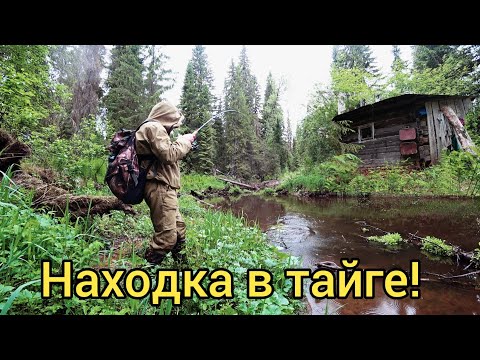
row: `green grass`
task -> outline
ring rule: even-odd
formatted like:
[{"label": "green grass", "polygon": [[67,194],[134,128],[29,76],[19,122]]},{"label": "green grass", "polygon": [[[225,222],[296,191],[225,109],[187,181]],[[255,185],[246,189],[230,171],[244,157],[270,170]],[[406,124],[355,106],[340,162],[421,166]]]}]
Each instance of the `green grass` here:
[{"label": "green grass", "polygon": [[223,189],[225,186],[225,182],[219,180],[213,176],[204,175],[196,174],[186,174],[181,177],[182,192],[190,192],[190,190],[199,191],[206,190],[209,186],[213,189]]},{"label": "green grass", "polygon": [[444,240],[437,238],[433,236],[426,236],[422,241],[421,249],[426,251],[435,255],[447,257],[453,256],[455,253],[453,246],[446,244]]},{"label": "green grass", "polygon": [[397,194],[401,195],[432,196],[463,196],[474,197],[480,195],[480,172],[479,159],[466,152],[455,151],[450,153],[444,152],[441,157],[441,161],[437,164],[421,170],[410,171],[406,167],[398,165],[390,165],[366,171],[360,171],[358,159],[348,154],[334,157],[330,160],[319,164],[313,167],[301,169],[284,175],[280,187],[291,192],[305,191],[315,193],[323,192],[354,196],[368,194],[388,195]]},{"label": "green grass", "polygon": [[371,236],[367,238],[368,240],[378,242],[383,244],[392,246],[397,245],[403,242],[404,241],[399,233],[390,233],[382,236]]},{"label": "green grass", "polygon": [[[142,268],[148,271],[154,289],[157,269],[149,266],[143,258],[143,250],[149,242],[153,232],[148,209],[145,203],[135,206],[138,215],[133,216],[117,211],[72,223],[68,208],[63,218],[57,218],[48,213],[34,210],[31,206],[31,198],[10,180],[10,174],[4,174],[0,189],[0,301],[1,313],[16,314],[120,315],[125,314],[148,315],[183,314],[218,315],[227,314],[295,314],[304,310],[303,302],[290,296],[292,286],[291,279],[284,279],[283,269],[300,266],[300,259],[280,252],[270,243],[258,227],[247,227],[245,220],[228,213],[214,211],[201,207],[194,197],[185,194],[188,189],[202,190],[202,186],[220,189],[224,184],[217,181],[212,177],[197,175],[184,176],[184,194],[179,199],[180,209],[187,225],[187,240],[186,251],[189,269],[205,268],[211,272],[221,268],[229,270],[234,278],[234,297],[230,299],[199,299],[196,294],[190,299],[183,299],[181,305],[173,305],[169,299],[163,299],[157,307],[150,304],[149,297],[142,299],[118,299],[113,296],[106,299],[81,299],[76,296],[68,299],[61,298],[61,287],[53,285],[51,298],[42,299],[40,283],[41,260],[51,260],[53,274],[61,273],[62,260],[72,260],[74,271],[89,268],[133,269]],[[273,276],[274,293],[266,299],[248,299],[246,273],[247,269],[267,269]],[[169,255],[159,269],[176,269],[173,260]],[[100,289],[106,285],[104,279],[100,277]],[[208,281],[203,288],[208,289]]]}]

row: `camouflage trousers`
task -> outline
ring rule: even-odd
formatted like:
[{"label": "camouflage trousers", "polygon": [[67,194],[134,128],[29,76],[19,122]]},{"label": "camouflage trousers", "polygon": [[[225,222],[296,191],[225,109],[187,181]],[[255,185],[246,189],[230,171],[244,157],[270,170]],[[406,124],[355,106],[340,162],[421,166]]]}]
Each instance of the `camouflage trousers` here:
[{"label": "camouflage trousers", "polygon": [[177,191],[165,183],[155,180],[148,180],[145,186],[145,200],[150,210],[150,216],[154,229],[154,234],[150,242],[150,247],[154,252],[165,255],[173,249],[178,239],[184,239],[186,230],[185,223],[179,211],[177,195]]}]

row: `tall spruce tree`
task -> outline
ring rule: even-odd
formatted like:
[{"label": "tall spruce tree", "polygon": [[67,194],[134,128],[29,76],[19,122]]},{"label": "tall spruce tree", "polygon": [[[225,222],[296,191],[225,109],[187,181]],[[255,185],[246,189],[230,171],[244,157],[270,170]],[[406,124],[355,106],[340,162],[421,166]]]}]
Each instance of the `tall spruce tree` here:
[{"label": "tall spruce tree", "polygon": [[294,138],[293,136],[291,122],[289,114],[287,112],[286,125],[284,136],[286,149],[286,159],[287,157],[286,165],[286,169],[291,170],[293,167],[293,146]]},{"label": "tall spruce tree", "polygon": [[106,50],[104,45],[81,45],[78,50],[78,64],[76,68],[76,80],[73,86],[73,93],[71,117],[74,130],[78,131],[82,120],[90,116],[96,116],[99,109],[99,101],[103,94],[101,86],[101,73],[104,68],[104,62],[103,58],[105,54]]},{"label": "tall spruce tree", "polygon": [[455,53],[457,47],[449,45],[415,45],[412,52],[413,60],[413,66],[415,70],[419,70],[432,69],[436,68],[444,63],[448,56]]},{"label": "tall spruce tree", "polygon": [[49,47],[50,71],[52,80],[59,85],[58,90],[54,95],[57,99],[61,111],[53,112],[50,116],[50,121],[58,127],[60,136],[65,137],[70,137],[75,131],[71,116],[73,105],[73,89],[74,85],[77,80],[77,73],[79,53],[79,46],[67,45],[53,45]]},{"label": "tall spruce tree", "polygon": [[293,135],[292,131],[291,122],[289,114],[288,113],[286,122],[287,126],[286,129],[286,133],[285,137],[286,137],[287,148],[290,154],[292,152],[293,148]]},{"label": "tall spruce tree", "polygon": [[257,136],[260,136],[261,129],[261,125],[259,119],[260,103],[261,97],[258,82],[256,78],[252,73],[250,67],[250,62],[247,55],[247,51],[245,46],[243,46],[240,54],[238,66],[239,68],[241,85],[244,91],[246,97],[247,105],[251,114],[253,114],[252,119],[255,130]]},{"label": "tall spruce tree", "polygon": [[[60,84],[64,85],[70,89],[73,89],[74,84],[76,81],[78,58],[78,46],[68,45],[51,45],[49,51],[49,55],[52,74],[52,79]],[[72,112],[70,108],[68,112]]]},{"label": "tall spruce tree", "polygon": [[115,129],[125,128],[134,129],[148,114],[143,113],[144,107],[144,83],[142,74],[144,70],[142,55],[142,46],[138,45],[117,45],[112,48],[108,77],[106,83],[109,92],[104,96],[104,102],[107,112],[107,118]]},{"label": "tall spruce tree", "polygon": [[261,122],[263,126],[261,134],[266,143],[271,156],[269,160],[273,160],[273,166],[268,167],[271,172],[275,173],[286,168],[287,164],[287,153],[286,144],[283,136],[284,134],[284,125],[283,112],[279,102],[280,89],[275,82],[271,73],[268,74],[262,113],[262,120]]},{"label": "tall spruce tree", "polygon": [[[225,139],[224,122],[225,124],[224,116],[220,116],[220,118],[214,121],[212,126],[214,134],[213,138],[214,148],[214,173],[218,170],[221,172],[225,172],[226,165],[225,150]],[[216,103],[215,110],[218,114],[223,110],[222,103],[222,99],[219,99],[215,101]]]},{"label": "tall spruce tree", "polygon": [[[214,98],[212,94],[212,86],[213,80],[210,68],[209,68],[207,55],[203,46],[197,44],[192,51],[192,57],[188,64],[181,96],[180,107],[185,115],[188,131],[193,131],[199,127],[212,116],[212,106]],[[187,170],[203,173],[212,173],[214,166],[215,153],[214,134],[214,129],[210,124],[201,130],[197,135],[198,149],[192,152],[185,160],[185,166]]]},{"label": "tall spruce tree", "polygon": [[413,92],[412,91],[411,88],[410,72],[407,66],[407,62],[401,58],[401,51],[399,45],[393,45],[392,48],[393,60],[391,66],[391,76],[388,82],[390,86],[386,97],[392,97]]},{"label": "tall spruce tree", "polygon": [[166,67],[166,63],[169,58],[167,55],[162,52],[161,46],[155,45],[149,45],[144,48],[146,54],[144,60],[144,64],[146,65],[145,84],[145,97],[143,106],[144,108],[143,113],[147,115],[155,104],[159,102],[164,92],[172,88],[173,86],[173,78],[171,78],[172,70]]},{"label": "tall spruce tree", "polygon": [[276,100],[277,97],[275,93],[276,90],[272,74],[270,71],[267,77],[265,90],[264,97],[263,107],[261,113],[261,117],[259,121],[260,125],[259,132],[259,137],[263,139],[267,139],[267,132],[272,129],[271,118],[272,120],[272,114],[275,110],[275,106],[272,106],[272,102]]},{"label": "tall spruce tree", "polygon": [[254,178],[258,171],[255,167],[257,158],[256,153],[257,147],[255,141],[255,130],[253,126],[253,115],[250,111],[250,109],[245,92],[245,79],[240,67],[235,65],[232,61],[227,78],[225,82],[224,97],[224,105],[225,109],[231,109],[237,111],[225,113],[225,137],[226,141],[225,145],[226,169],[229,174],[235,177],[247,180]]},{"label": "tall spruce tree", "polygon": [[348,69],[361,69],[366,71],[371,74],[377,74],[378,70],[375,64],[375,60],[372,54],[371,48],[367,45],[335,45],[333,48],[333,66],[337,68]]},{"label": "tall spruce tree", "polygon": [[392,45],[393,62],[394,64],[399,61],[401,60],[401,54],[400,56],[401,51],[399,46],[397,45]]},{"label": "tall spruce tree", "polygon": [[412,87],[415,93],[456,95],[471,95],[477,93],[479,89],[479,79],[478,66],[476,63],[474,54],[468,46],[450,45],[419,45],[413,47],[413,57],[414,69],[412,77]]},{"label": "tall spruce tree", "polygon": [[103,94],[101,73],[104,69],[104,58],[106,51],[105,45],[57,45],[51,47],[49,55],[51,68],[51,75],[53,80],[62,85],[64,93],[72,95],[70,96],[61,96],[54,94],[57,96],[63,111],[54,115],[53,123],[58,124],[61,135],[69,137],[79,129],[81,121],[90,116],[95,116],[99,110],[99,102]]},{"label": "tall spruce tree", "polygon": [[331,72],[332,82],[332,88],[343,110],[351,110],[360,106],[376,101],[378,96],[382,91],[381,87],[377,85],[379,78],[379,72],[375,64],[375,60],[368,45],[337,45],[333,47]]}]

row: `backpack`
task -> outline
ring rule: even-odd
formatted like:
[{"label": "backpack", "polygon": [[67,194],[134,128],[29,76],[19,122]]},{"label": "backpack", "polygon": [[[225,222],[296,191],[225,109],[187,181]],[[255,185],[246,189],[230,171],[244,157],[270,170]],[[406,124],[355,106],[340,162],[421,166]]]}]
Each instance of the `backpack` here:
[{"label": "backpack", "polygon": [[[108,158],[108,165],[105,177],[105,181],[113,194],[120,200],[126,204],[136,205],[142,202],[144,198],[144,189],[146,181],[146,176],[150,167],[155,159],[155,155],[137,155],[135,144],[135,134],[140,128],[144,124],[152,120],[147,119],[138,126],[136,130],[128,130],[122,129],[115,133],[107,149],[110,152]],[[146,169],[140,168],[140,162],[145,159],[151,159],[150,163]]]}]

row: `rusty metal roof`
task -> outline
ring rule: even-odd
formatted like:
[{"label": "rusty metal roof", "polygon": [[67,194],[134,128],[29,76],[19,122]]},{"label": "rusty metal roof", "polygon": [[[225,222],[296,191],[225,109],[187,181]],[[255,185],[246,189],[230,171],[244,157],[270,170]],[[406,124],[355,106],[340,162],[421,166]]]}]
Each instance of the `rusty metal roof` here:
[{"label": "rusty metal roof", "polygon": [[462,99],[469,98],[473,99],[478,96],[472,95],[469,96],[443,95],[408,94],[402,95],[385,99],[372,104],[366,105],[350,111],[337,115],[332,119],[333,121],[346,120],[354,121],[365,116],[370,116],[376,113],[380,113],[389,110],[394,110],[413,103],[423,101],[423,102],[436,100],[440,100],[452,98]]}]

